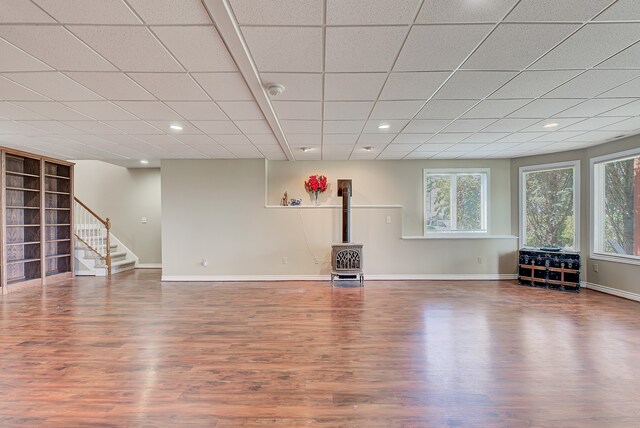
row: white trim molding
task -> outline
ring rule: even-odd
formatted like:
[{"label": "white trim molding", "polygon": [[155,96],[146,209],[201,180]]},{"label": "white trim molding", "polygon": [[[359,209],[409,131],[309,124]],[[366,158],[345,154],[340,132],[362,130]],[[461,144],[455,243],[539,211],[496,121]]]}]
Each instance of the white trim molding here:
[{"label": "white trim molding", "polygon": [[402,236],[401,239],[406,240],[422,240],[455,239],[485,239],[502,240],[500,239],[509,240],[515,240],[520,239],[516,236],[510,235],[489,235],[485,233],[479,233],[475,234],[463,233],[458,234],[454,233],[434,233],[433,235],[423,236],[419,235],[415,236]]},{"label": "white trim molding", "polygon": [[162,267],[162,263],[137,263],[135,266],[136,269],[161,269]]},{"label": "white trim molding", "polygon": [[[329,274],[324,275],[175,275],[163,275],[161,281],[166,282],[254,282],[258,281],[262,282],[275,281],[325,281],[330,282]],[[389,281],[406,280],[441,280],[464,281],[475,280],[479,281],[492,280],[512,280],[517,279],[517,274],[377,274],[367,275],[365,272],[364,276],[365,280],[385,280]]]},{"label": "white trim molding", "polygon": [[640,294],[635,293],[610,287],[588,282],[583,282],[582,285],[583,288],[592,289],[604,293],[616,296],[635,301],[640,302]]}]

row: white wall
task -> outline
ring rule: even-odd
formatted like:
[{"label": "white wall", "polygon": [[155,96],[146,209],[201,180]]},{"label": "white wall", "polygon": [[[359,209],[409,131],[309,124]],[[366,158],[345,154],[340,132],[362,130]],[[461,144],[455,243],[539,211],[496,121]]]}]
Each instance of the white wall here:
[{"label": "white wall", "polygon": [[[312,173],[323,173],[329,177],[332,189],[322,200],[322,204],[337,203],[335,188],[337,178],[352,178],[354,182],[353,204],[401,204],[406,208],[354,208],[352,215],[352,241],[365,244],[365,273],[369,275],[448,275],[463,274],[479,276],[514,273],[517,240],[506,239],[402,240],[404,220],[404,234],[422,234],[422,169],[426,167],[491,167],[491,223],[493,234],[507,234],[511,231],[510,221],[509,160],[461,162],[400,161],[314,162],[268,162],[261,160],[162,160],[162,201],[163,277],[176,279],[181,278],[202,279],[231,276],[301,276],[328,275],[331,242],[340,242],[340,210],[327,208],[265,208],[265,179],[269,204],[278,204],[284,190],[288,190],[290,197],[306,196],[302,181]],[[207,268],[200,264],[203,258],[209,259]],[[386,216],[391,216],[391,224],[386,223]]]},{"label": "white wall", "polygon": [[[140,263],[161,263],[161,177],[159,168],[138,168],[130,169],[99,161],[75,161],[75,195],[103,218],[110,217],[112,224],[112,233],[138,257]],[[141,217],[147,217],[147,224],[142,224]]]}]

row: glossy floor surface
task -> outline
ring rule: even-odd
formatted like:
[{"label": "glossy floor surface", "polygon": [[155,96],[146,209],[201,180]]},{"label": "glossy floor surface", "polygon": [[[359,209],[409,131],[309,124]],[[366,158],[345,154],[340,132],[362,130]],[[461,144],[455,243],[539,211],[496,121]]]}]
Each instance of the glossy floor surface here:
[{"label": "glossy floor surface", "polygon": [[118,274],[112,279],[81,278],[59,285],[0,296],[0,426],[165,426],[169,427],[200,426],[453,427],[640,427],[640,304],[588,290],[579,295],[521,287],[511,282],[368,282],[365,288],[330,288],[327,282],[231,283],[212,284],[160,283],[160,272],[149,270]]}]

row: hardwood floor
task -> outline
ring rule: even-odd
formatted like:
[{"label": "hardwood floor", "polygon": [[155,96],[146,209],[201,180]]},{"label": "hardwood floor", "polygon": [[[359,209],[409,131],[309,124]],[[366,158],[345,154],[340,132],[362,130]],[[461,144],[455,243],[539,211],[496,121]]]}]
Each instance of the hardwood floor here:
[{"label": "hardwood floor", "polygon": [[81,278],[44,289],[36,289],[0,296],[0,426],[187,426],[512,427],[640,427],[640,304],[588,290],[579,295],[520,287],[511,282],[368,282],[365,288],[330,288],[327,283],[309,282],[189,284],[159,282],[159,271],[140,270],[117,275],[112,279]]}]

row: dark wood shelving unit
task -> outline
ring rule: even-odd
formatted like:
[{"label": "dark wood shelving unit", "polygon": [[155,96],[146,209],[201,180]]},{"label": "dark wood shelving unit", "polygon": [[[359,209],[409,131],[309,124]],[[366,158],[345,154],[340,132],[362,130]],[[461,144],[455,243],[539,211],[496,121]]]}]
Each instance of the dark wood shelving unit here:
[{"label": "dark wood shelving unit", "polygon": [[2,293],[30,285],[45,285],[73,277],[73,235],[72,228],[73,220],[71,206],[73,191],[73,163],[0,147],[1,154],[0,229],[2,248],[0,255],[0,285]]}]

